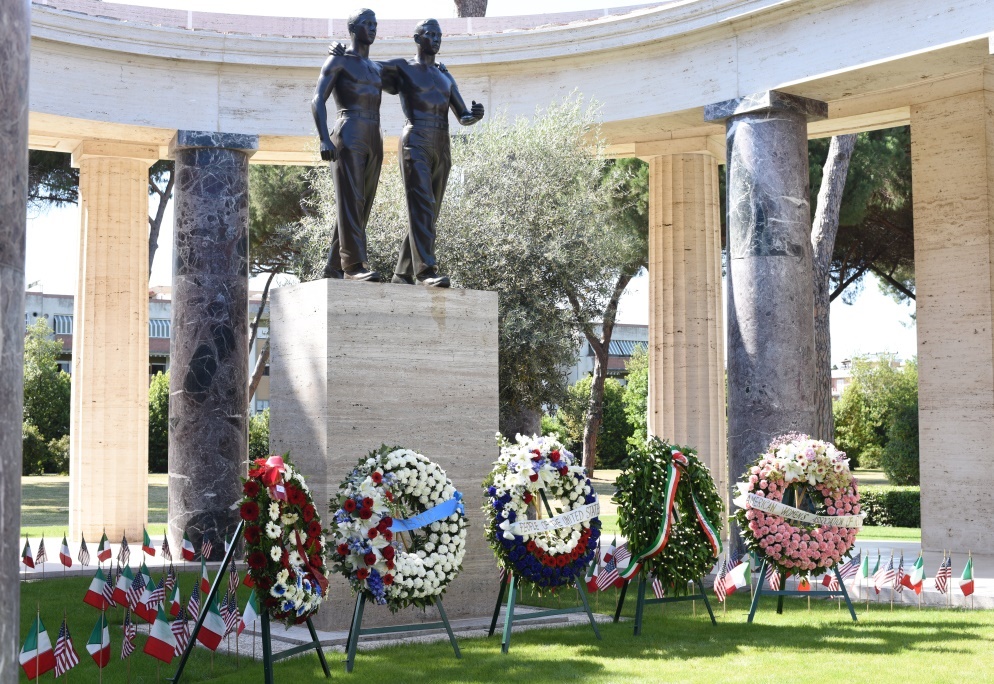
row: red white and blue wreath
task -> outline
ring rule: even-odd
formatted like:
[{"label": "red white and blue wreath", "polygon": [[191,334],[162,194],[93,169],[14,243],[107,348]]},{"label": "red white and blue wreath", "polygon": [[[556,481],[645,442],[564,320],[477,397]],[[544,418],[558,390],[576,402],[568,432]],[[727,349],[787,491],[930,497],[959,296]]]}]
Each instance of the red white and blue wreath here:
[{"label": "red white and blue wreath", "polygon": [[334,514],[330,532],[335,548],[332,554],[333,568],[349,580],[355,591],[365,592],[367,599],[395,610],[412,605],[420,607],[430,606],[460,572],[465,551],[466,522],[461,493],[456,490],[443,469],[423,455],[407,449],[383,446],[360,461],[340,486],[338,494],[330,503]]},{"label": "red white and blue wreath", "polygon": [[[540,587],[555,588],[569,584],[583,575],[593,558],[600,534],[599,507],[594,489],[577,459],[555,437],[517,436],[515,443],[498,435],[500,455],[484,484],[487,496],[484,507],[487,539],[501,566],[515,573],[518,579],[529,581]],[[542,519],[528,520],[529,506],[534,511],[541,511]],[[547,515],[541,492],[554,512],[552,516]]]}]

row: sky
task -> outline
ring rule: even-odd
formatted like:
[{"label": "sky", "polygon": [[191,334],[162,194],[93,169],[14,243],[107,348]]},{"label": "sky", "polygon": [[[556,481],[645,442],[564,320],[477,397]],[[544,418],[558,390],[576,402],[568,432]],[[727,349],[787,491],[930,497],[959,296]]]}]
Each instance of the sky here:
[{"label": "sky", "polygon": [[[327,18],[343,18],[365,3],[373,7],[379,19],[417,19],[430,17],[443,18],[456,16],[454,3],[450,0],[357,0],[349,2],[333,2],[313,0],[282,0],[277,3],[266,0],[134,0],[125,4],[200,11],[271,16]],[[569,11],[577,11],[644,4],[649,4],[649,0],[545,0],[539,4],[532,0],[488,0],[487,16],[508,16]]]},{"label": "sky", "polygon": [[[853,306],[842,303],[841,297],[833,303],[831,312],[832,360],[834,364],[853,355],[892,352],[907,360],[916,354],[916,328],[909,314],[914,312],[913,303],[899,305],[880,292],[875,280],[869,278]],[[79,210],[76,206],[46,212],[29,218],[27,236],[27,282],[31,290],[57,294],[74,294],[78,269]],[[648,324],[648,277],[643,273],[629,285],[619,307],[619,319],[621,323]],[[159,240],[159,248],[155,257],[150,285],[169,285],[171,281],[172,249],[172,212],[170,206],[165,214]],[[262,289],[262,276],[252,284],[254,289]]]}]

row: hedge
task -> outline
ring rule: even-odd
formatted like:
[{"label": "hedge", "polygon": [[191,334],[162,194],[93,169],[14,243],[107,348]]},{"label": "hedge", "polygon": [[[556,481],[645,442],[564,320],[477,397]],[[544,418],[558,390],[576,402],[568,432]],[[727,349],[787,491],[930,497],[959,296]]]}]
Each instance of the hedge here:
[{"label": "hedge", "polygon": [[920,528],[921,524],[920,499],[920,486],[865,486],[859,488],[862,511],[867,514],[863,525],[872,526]]}]

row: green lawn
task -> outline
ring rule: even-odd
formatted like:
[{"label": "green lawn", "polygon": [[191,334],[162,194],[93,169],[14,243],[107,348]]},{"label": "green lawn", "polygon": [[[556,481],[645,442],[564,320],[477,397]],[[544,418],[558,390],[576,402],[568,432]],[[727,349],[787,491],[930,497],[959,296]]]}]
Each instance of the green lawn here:
[{"label": "green lawn", "polygon": [[[60,537],[66,530],[68,523],[69,476],[22,476],[21,535]],[[149,511],[149,532],[153,535],[164,535],[167,518],[167,474],[150,474],[148,489]]]},{"label": "green lawn", "polygon": [[[788,600],[783,616],[776,615],[774,599],[764,600],[754,625],[745,625],[749,598],[747,594],[731,596],[726,613],[715,603],[719,624],[712,628],[699,601],[695,617],[690,603],[648,607],[642,636],[633,638],[630,623],[600,625],[603,641],[596,640],[588,627],[540,629],[514,635],[509,655],[501,655],[499,637],[460,639],[463,660],[455,660],[447,643],[404,645],[359,653],[353,675],[346,675],[340,654],[329,655],[333,680],[345,682],[554,682],[698,682],[705,684],[727,681],[814,683],[839,680],[903,683],[909,679],[931,682],[984,681],[983,672],[994,672],[994,612],[890,607],[884,604],[858,608],[859,624],[854,624],[835,602],[821,601]],[[96,611],[75,599],[85,591],[85,578],[22,584],[21,639],[27,632],[36,602],[54,641],[63,608],[68,611],[71,631],[82,662],[69,678],[76,681],[96,681],[96,668],[85,652],[85,641],[96,619]],[[212,679],[209,654],[196,650],[183,681],[213,681],[240,684],[262,681],[262,666],[243,657],[237,669],[234,658],[215,656]],[[275,665],[276,682],[323,682],[317,657],[307,655]],[[121,616],[111,613],[112,662],[104,672],[104,682],[126,682],[126,664],[119,661]],[[137,652],[131,657],[132,681],[157,682],[155,661],[140,652],[145,636],[139,635]],[[604,614],[613,612],[615,591],[593,597],[595,607]],[[524,597],[527,602],[567,606],[567,595],[561,599]],[[180,576],[186,597],[195,575]],[[160,669],[163,680],[174,672],[174,665]],[[633,615],[634,600],[626,602],[625,615]],[[489,613],[493,597],[480,597]]]},{"label": "green lawn", "polygon": [[910,541],[919,542],[921,539],[921,528],[894,527],[866,526],[860,530],[857,537],[862,540],[903,541]]}]

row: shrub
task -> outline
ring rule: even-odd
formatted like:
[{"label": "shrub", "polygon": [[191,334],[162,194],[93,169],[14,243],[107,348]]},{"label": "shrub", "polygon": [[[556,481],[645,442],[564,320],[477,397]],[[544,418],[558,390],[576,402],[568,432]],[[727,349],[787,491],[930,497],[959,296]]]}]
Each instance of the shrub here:
[{"label": "shrub", "polygon": [[22,425],[22,475],[36,475],[44,473],[45,464],[49,456],[47,443],[37,427],[32,423],[25,421]]},{"label": "shrub", "polygon": [[63,435],[62,437],[55,439],[49,441],[47,445],[49,456],[45,472],[65,475],[69,473],[69,461],[70,439],[69,435]]},{"label": "shrub", "polygon": [[250,459],[265,458],[270,454],[269,435],[269,422],[270,412],[268,408],[261,412],[251,416],[249,426],[249,455]]},{"label": "shrub", "polygon": [[[612,378],[606,378],[605,383],[603,405],[603,420],[598,436],[596,466],[602,468],[618,467],[627,456],[628,440],[633,431],[627,420],[622,398],[623,389],[619,382]],[[567,448],[579,455],[581,450],[592,378],[588,376],[580,380],[569,389],[567,398],[553,419],[548,420],[550,431],[558,432],[560,439]]]},{"label": "shrub", "polygon": [[149,420],[148,443],[148,469],[150,473],[168,473],[168,424],[169,402],[169,374],[160,372],[153,376],[149,388]]},{"label": "shrub", "polygon": [[899,407],[893,412],[892,421],[887,432],[888,441],[881,455],[880,464],[890,481],[899,485],[920,485],[919,463],[918,401],[916,397],[912,402]]},{"label": "shrub", "polygon": [[861,503],[861,510],[867,514],[863,524],[870,526],[901,527],[917,528],[921,526],[920,499],[920,486],[866,486],[859,488]]},{"label": "shrub", "polygon": [[644,447],[647,436],[648,382],[648,353],[646,348],[638,347],[633,353],[627,364],[627,383],[624,388],[622,397],[626,418],[632,430],[632,434],[628,440],[631,446],[640,449]]}]

